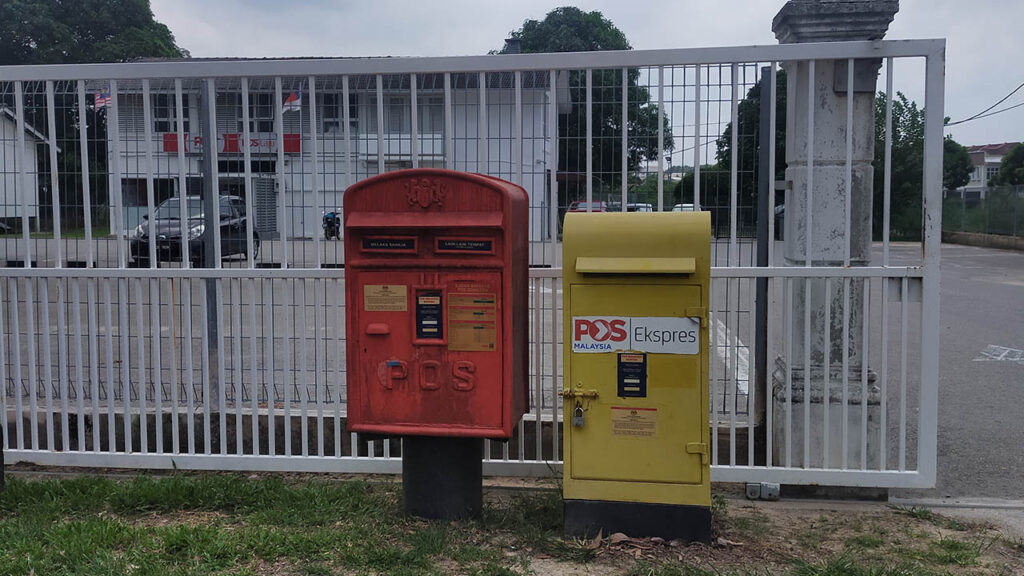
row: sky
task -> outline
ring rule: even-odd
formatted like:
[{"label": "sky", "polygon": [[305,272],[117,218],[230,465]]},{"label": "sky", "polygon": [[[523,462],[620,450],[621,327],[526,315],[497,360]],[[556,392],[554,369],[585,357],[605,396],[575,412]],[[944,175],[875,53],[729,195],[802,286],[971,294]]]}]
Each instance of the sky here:
[{"label": "sky", "polygon": [[[486,0],[291,0],[151,0],[155,17],[170,28],[179,44],[197,57],[406,56],[444,56],[477,55],[502,47],[504,39],[527,19],[542,19],[549,10],[569,3],[564,0],[524,0],[493,2]],[[945,115],[955,121],[970,117],[989,107],[1024,82],[1024,37],[1019,26],[1024,20],[1024,2],[1016,0],[902,0],[886,39],[947,38]],[[598,10],[624,32],[634,50],[776,44],[770,22],[784,2],[780,0],[650,0],[636,4],[619,0],[577,1],[571,4],[585,10]],[[947,132],[963,145],[1024,141],[1024,105],[1008,112],[947,128]],[[895,87],[923,105],[923,60],[900,63],[894,68]],[[1024,87],[996,109],[1024,102]]]}]

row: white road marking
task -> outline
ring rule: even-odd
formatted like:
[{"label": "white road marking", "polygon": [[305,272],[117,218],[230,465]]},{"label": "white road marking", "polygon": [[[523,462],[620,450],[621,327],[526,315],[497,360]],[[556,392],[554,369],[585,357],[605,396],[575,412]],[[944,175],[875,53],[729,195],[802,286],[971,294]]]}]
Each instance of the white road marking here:
[{"label": "white road marking", "polygon": [[1001,361],[1014,362],[1024,365],[1024,350],[1011,348],[990,344],[983,349],[977,357],[972,360],[977,361]]}]

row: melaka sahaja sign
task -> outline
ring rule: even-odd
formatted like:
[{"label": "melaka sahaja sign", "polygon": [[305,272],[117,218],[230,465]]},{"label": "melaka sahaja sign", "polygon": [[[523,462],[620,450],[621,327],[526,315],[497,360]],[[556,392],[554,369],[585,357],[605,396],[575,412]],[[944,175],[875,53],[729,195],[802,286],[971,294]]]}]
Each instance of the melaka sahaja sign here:
[{"label": "melaka sahaja sign", "polygon": [[[276,153],[278,141],[275,134],[254,134],[248,139],[248,147],[251,153],[265,154]],[[245,141],[242,134],[218,134],[218,154],[240,154],[244,152],[245,146]],[[301,152],[301,135],[297,133],[284,133],[283,138],[283,145],[285,154],[296,154]],[[186,134],[184,138],[185,153],[192,154],[203,153],[204,141],[202,135]],[[162,133],[162,151],[166,153],[178,153],[178,133]]]},{"label": "melaka sahaja sign", "polygon": [[578,353],[601,353],[621,351],[637,351],[641,352],[688,355],[699,354],[698,338],[701,319],[690,317],[628,317],[606,316],[577,316],[572,318],[572,351]]}]

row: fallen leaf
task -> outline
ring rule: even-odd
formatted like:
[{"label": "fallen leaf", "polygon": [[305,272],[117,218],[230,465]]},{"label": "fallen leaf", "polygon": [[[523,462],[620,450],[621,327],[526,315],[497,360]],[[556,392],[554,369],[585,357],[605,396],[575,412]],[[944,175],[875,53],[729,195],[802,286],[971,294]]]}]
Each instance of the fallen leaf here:
[{"label": "fallen leaf", "polygon": [[589,542],[586,546],[587,549],[594,550],[600,547],[603,537],[603,527],[591,542]]},{"label": "fallen leaf", "polygon": [[629,537],[623,533],[617,532],[610,535],[609,538],[611,544],[616,544],[625,540],[629,540]]},{"label": "fallen leaf", "polygon": [[653,537],[649,540],[653,543],[660,544],[662,544],[666,541],[662,538],[658,537]]}]

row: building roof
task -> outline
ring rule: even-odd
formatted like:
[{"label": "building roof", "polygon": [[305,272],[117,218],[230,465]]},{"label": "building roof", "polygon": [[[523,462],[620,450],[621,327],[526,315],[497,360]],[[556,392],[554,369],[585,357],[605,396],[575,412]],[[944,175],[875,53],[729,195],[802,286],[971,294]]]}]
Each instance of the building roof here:
[{"label": "building roof", "polygon": [[[25,132],[43,143],[47,143],[47,138],[32,126],[27,123],[23,124]],[[0,106],[0,115],[10,118],[13,123],[17,124],[17,117],[16,113],[6,106]],[[60,152],[59,146],[56,151]]]},{"label": "building roof", "polygon": [[1005,155],[1014,147],[1019,143],[1015,142],[1008,142],[1009,143],[975,145],[967,147],[969,152],[983,152],[988,155],[999,156]]}]

